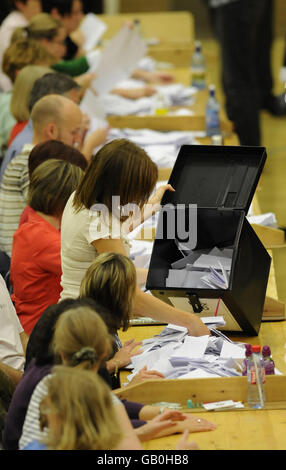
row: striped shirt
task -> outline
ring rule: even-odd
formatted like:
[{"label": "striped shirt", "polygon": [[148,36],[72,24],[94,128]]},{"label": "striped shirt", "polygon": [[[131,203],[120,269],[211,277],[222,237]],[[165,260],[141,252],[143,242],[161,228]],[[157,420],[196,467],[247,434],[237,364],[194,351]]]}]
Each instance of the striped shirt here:
[{"label": "striped shirt", "polygon": [[[40,404],[43,398],[47,396],[48,392],[48,381],[52,374],[48,374],[38,383],[32,395],[26,414],[21,437],[19,441],[19,449],[22,450],[29,445],[32,441],[45,442],[48,434],[48,429],[46,428],[42,431],[40,428]],[[111,396],[114,407],[122,402],[111,391]]]},{"label": "striped shirt", "polygon": [[5,251],[10,257],[12,246],[13,236],[18,227],[20,217],[24,208],[26,207],[26,202],[29,184],[28,163],[28,158],[33,146],[32,144],[25,144],[21,153],[14,158],[9,164],[5,170],[0,189],[0,250]]}]

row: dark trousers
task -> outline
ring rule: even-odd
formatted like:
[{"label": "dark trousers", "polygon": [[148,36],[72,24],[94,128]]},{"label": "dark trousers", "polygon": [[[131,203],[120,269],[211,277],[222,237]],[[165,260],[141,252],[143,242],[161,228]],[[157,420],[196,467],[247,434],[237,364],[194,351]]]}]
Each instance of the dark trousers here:
[{"label": "dark trousers", "polygon": [[261,145],[261,137],[259,115],[260,109],[267,108],[272,98],[272,87],[271,58],[273,7],[272,0],[239,0],[227,5],[211,9],[211,21],[221,48],[222,72],[222,82],[226,100],[226,111],[229,119],[234,123],[235,131],[238,135],[241,145]]}]

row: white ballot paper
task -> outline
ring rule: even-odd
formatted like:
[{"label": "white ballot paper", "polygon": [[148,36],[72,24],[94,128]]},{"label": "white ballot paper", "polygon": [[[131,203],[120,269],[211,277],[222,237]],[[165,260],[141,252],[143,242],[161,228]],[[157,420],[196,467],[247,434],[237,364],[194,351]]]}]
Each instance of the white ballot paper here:
[{"label": "white ballot paper", "polygon": [[[237,376],[241,375],[242,366],[242,362],[245,352],[243,343],[233,343],[226,337],[205,336],[195,337],[188,335],[186,328],[178,326],[169,323],[160,334],[142,341],[142,353],[131,358],[131,363],[128,369],[133,369],[132,374],[127,377],[129,382],[144,365],[149,370],[156,370],[162,373],[167,379],[201,377],[222,377]],[[218,318],[218,323],[222,320]]]},{"label": "white ballot paper", "polygon": [[93,13],[87,13],[84,18],[80,25],[80,30],[83,34],[85,39],[83,46],[84,51],[89,51],[97,45],[100,39],[106,30],[108,26],[102,21]]},{"label": "white ballot paper", "polygon": [[114,88],[116,84],[130,76],[132,72],[136,67],[138,63],[144,56],[147,50],[147,46],[134,29],[130,29],[128,25],[124,25],[117,35],[111,40],[102,52],[101,58],[96,70],[97,76],[93,83],[93,87],[97,92],[99,94],[106,94]]}]

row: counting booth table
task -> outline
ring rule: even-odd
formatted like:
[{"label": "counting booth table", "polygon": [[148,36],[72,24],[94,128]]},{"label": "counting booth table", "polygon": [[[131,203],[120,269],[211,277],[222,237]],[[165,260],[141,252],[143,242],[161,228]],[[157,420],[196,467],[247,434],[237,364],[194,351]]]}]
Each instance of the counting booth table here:
[{"label": "counting booth table", "polygon": [[[286,427],[286,338],[285,308],[286,292],[284,285],[285,276],[284,259],[286,251],[284,231],[254,224],[253,228],[272,258],[262,321],[258,336],[248,337],[229,335],[232,340],[270,346],[275,364],[282,375],[266,376],[266,404],[264,410],[251,410],[247,408],[247,381],[246,377],[158,380],[150,380],[138,385],[123,386],[116,392],[119,396],[147,404],[165,401],[180,403],[182,410],[194,413],[217,424],[217,429],[213,431],[193,433],[189,438],[197,442],[201,450],[247,450],[264,449],[271,450],[286,449],[285,431]],[[195,27],[192,15],[186,12],[166,12],[147,14],[138,13],[109,16],[99,15],[108,27],[103,39],[109,39],[117,32],[126,20],[139,19],[143,35],[149,41],[148,54],[158,61],[172,63],[171,71],[179,83],[189,86],[191,79],[189,64],[194,47]],[[174,130],[201,130],[205,129],[204,118],[207,90],[198,91],[192,110],[194,114],[187,116],[174,116],[168,114],[164,116],[108,116],[110,125],[117,128],[146,128],[163,131]],[[230,399],[244,402],[245,408],[238,410],[207,412],[198,408],[191,410],[186,408],[188,399],[199,402],[206,402]],[[164,325],[135,325],[119,335],[122,342],[131,338],[142,340],[160,333]],[[142,443],[146,450],[174,449],[179,436],[174,435]],[[239,145],[238,139],[232,130],[232,125],[227,119],[223,109],[220,110],[221,127],[225,145]],[[253,199],[253,212],[259,214],[259,193],[261,189],[259,185]],[[159,168],[160,179],[167,181],[171,172],[171,168]],[[201,144],[211,144],[210,138],[202,137],[198,139]],[[121,371],[121,384],[126,383],[127,371]],[[149,240],[154,237],[154,229],[150,230]]]}]

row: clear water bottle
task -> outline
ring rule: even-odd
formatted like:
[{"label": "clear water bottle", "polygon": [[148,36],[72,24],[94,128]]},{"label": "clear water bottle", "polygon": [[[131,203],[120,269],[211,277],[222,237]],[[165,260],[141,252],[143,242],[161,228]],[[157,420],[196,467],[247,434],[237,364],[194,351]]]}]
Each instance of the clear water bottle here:
[{"label": "clear water bottle", "polygon": [[151,110],[152,114],[160,116],[165,115],[168,113],[168,109],[169,103],[168,99],[162,93],[158,92],[157,94],[153,95],[153,102],[151,107],[152,109]]},{"label": "clear water bottle", "polygon": [[269,346],[265,345],[262,350],[263,366],[264,364],[265,374],[268,375],[274,375],[275,373],[275,364],[271,356],[271,351]]},{"label": "clear water bottle", "polygon": [[263,365],[262,358],[260,352],[261,349],[259,345],[251,346],[251,353],[248,357],[249,350],[246,351],[247,365],[248,391],[248,406],[255,409],[259,409],[264,408],[265,400],[265,371]]},{"label": "clear water bottle", "polygon": [[205,115],[206,123],[206,132],[207,136],[212,136],[221,134],[220,133],[220,125],[219,112],[220,106],[216,98],[215,87],[214,85],[210,85],[209,88],[209,96],[206,107],[206,117]]},{"label": "clear water bottle", "polygon": [[143,35],[142,30],[141,23],[139,19],[134,19],[133,23],[134,27],[134,29],[141,38],[143,38]]},{"label": "clear water bottle", "polygon": [[192,78],[191,85],[199,89],[205,89],[206,85],[206,65],[205,58],[202,52],[201,42],[196,40],[195,45],[195,50],[192,56],[191,63],[191,76]]}]

